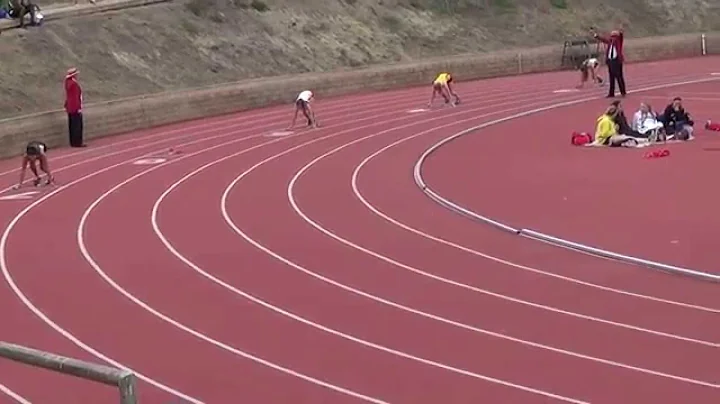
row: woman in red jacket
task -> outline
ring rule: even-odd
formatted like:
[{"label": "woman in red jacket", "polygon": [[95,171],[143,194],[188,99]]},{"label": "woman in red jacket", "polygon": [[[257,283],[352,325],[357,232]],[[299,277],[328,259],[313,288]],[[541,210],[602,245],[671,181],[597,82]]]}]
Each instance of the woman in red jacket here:
[{"label": "woman in red jacket", "polygon": [[68,115],[69,141],[71,147],[85,147],[83,140],[83,127],[82,104],[82,90],[77,80],[78,70],[75,68],[70,68],[67,73],[64,82],[65,94],[66,92],[65,109]]}]

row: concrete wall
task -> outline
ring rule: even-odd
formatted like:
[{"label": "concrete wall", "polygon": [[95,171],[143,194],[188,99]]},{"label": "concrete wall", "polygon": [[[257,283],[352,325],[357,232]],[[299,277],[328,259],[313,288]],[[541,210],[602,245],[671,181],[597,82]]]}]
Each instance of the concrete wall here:
[{"label": "concrete wall", "polygon": [[[295,92],[311,87],[319,96],[325,97],[430,84],[437,71],[450,71],[462,81],[526,73],[534,73],[561,70],[562,45],[549,47],[484,54],[460,56],[414,63],[388,65],[359,70],[320,74],[309,74],[278,77],[260,81],[248,81],[178,92],[170,92],[95,104],[85,105],[85,136],[89,139],[132,131],[160,125],[235,112],[282,103],[292,102]],[[19,154],[29,139],[43,140],[51,147],[68,144],[66,114],[60,110],[0,120],[0,158]],[[701,34],[685,34],[680,36],[628,39],[626,45],[626,55],[628,63],[697,56],[701,55]],[[720,54],[720,32],[706,35],[708,54]]]}]

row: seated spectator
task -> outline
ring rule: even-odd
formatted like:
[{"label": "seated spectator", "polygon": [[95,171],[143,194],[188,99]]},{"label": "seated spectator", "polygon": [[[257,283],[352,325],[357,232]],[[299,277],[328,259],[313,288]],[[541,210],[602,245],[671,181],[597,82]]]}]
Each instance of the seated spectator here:
[{"label": "seated spectator", "polygon": [[633,130],[648,138],[650,142],[663,141],[665,140],[664,126],[657,118],[657,114],[652,110],[651,106],[645,103],[641,103],[638,111],[634,115],[632,125]]},{"label": "seated spectator", "polygon": [[593,145],[599,145],[615,147],[636,147],[638,144],[638,140],[632,137],[618,133],[618,124],[614,121],[617,119],[618,109],[615,105],[611,105],[607,109],[604,114],[597,119],[597,125]]},{"label": "seated spectator", "polygon": [[672,102],[672,103],[667,106],[660,120],[664,125],[665,130],[669,138],[673,138],[681,140],[687,140],[693,137],[693,127],[694,123],[689,113],[683,108],[681,97],[675,97]]},{"label": "seated spectator", "polygon": [[618,133],[622,135],[630,136],[636,138],[646,138],[647,136],[635,130],[629,125],[623,109],[622,104],[620,100],[615,100],[610,104],[617,109],[617,113],[615,117],[615,122],[618,126]]},{"label": "seated spectator", "polygon": [[31,2],[31,0],[10,0],[10,15],[11,17],[19,20],[19,24],[20,28],[25,28],[25,16],[30,14],[30,21],[31,25],[37,25],[37,12],[39,11],[39,7]]},{"label": "seated spectator", "polygon": [[9,0],[0,0],[0,18],[6,18],[8,17],[9,9]]}]

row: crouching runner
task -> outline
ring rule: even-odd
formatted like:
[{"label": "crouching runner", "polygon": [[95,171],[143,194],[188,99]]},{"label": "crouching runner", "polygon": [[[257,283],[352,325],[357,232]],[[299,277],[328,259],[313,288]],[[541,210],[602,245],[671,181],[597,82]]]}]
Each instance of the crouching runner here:
[{"label": "crouching runner", "polygon": [[37,163],[39,162],[40,169],[46,174],[46,185],[55,182],[50,170],[46,152],[47,152],[47,147],[43,142],[37,141],[31,141],[27,144],[23,153],[22,158],[20,177],[18,185],[15,187],[16,189],[21,187],[24,181],[26,169],[29,167],[35,176],[34,185],[37,186],[42,182],[37,168]]},{"label": "crouching runner", "polygon": [[[433,102],[436,96],[436,95],[440,94],[444,99],[446,103],[451,103],[452,107],[460,103],[459,96],[452,90],[452,86],[453,78],[451,74],[447,73],[440,73],[433,82],[432,87],[433,88],[430,100],[428,104],[428,108],[432,107]],[[451,97],[453,97],[455,101],[451,101]]]}]

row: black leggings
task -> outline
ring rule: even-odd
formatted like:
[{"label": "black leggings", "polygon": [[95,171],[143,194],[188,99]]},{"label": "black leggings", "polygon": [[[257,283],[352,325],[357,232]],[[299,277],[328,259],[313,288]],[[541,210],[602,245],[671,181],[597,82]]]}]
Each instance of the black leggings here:
[{"label": "black leggings", "polygon": [[69,113],[68,116],[69,144],[70,142],[71,147],[81,147],[83,144],[83,118],[82,113]]},{"label": "black leggings", "polygon": [[626,95],[626,87],[624,78],[623,65],[619,60],[615,59],[616,60],[608,60],[607,63],[608,71],[609,91],[608,96],[615,96],[615,89],[616,81],[619,88],[621,95]]}]

